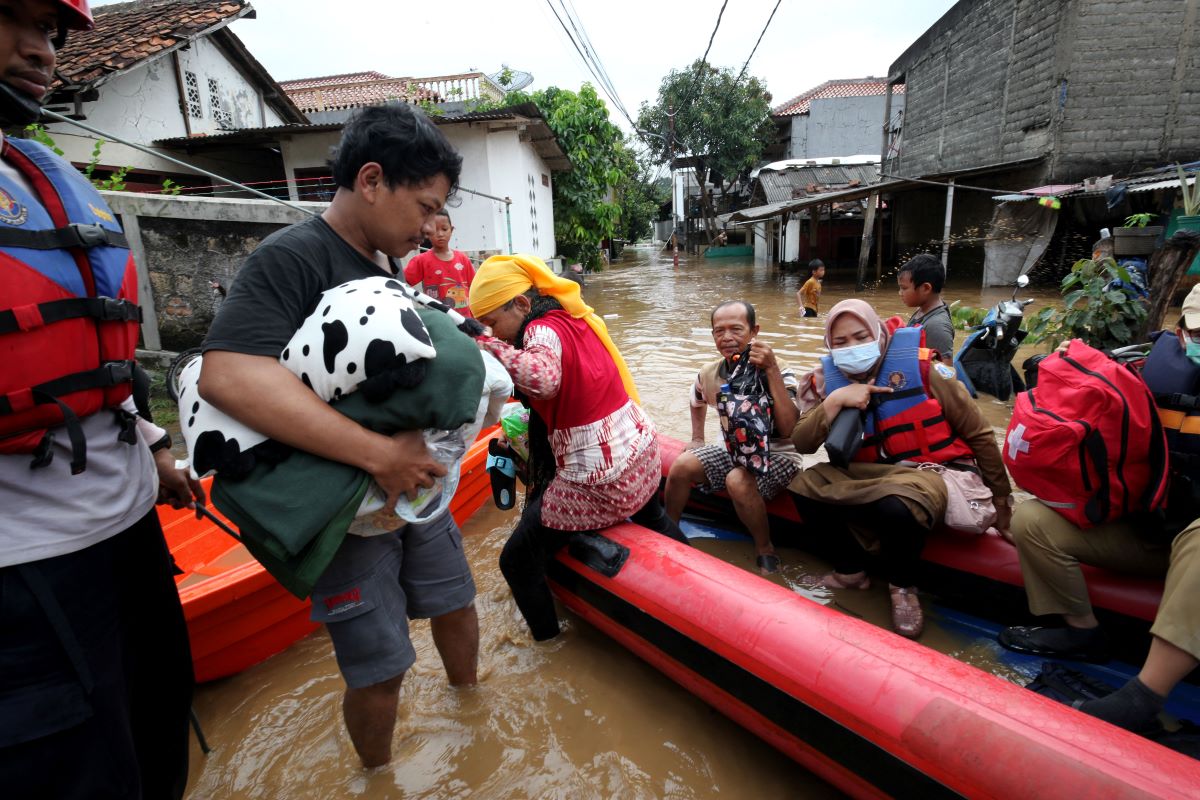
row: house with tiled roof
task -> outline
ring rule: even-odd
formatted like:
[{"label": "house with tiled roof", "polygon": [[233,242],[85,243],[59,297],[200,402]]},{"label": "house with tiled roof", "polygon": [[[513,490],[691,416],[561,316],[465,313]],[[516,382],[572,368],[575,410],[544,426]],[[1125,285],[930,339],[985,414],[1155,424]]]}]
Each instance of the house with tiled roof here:
[{"label": "house with tiled roof", "polygon": [[[880,153],[887,97],[887,79],[869,77],[829,80],[792,98],[773,109],[772,116],[776,122],[782,147],[774,152],[779,158],[800,159],[839,157]],[[898,128],[903,114],[903,85],[897,85],[892,90],[889,126]]]},{"label": "house with tiled roof", "polygon": [[490,77],[478,71],[449,75],[422,77],[390,77],[375,70],[355,73],[281,81],[282,87],[292,101],[315,123],[344,121],[355,109],[392,101],[453,107],[453,111],[470,110],[466,107],[479,102],[497,102],[503,99],[506,90]]},{"label": "house with tiled roof", "polygon": [[[464,159],[457,198],[450,211],[455,228],[453,246],[477,260],[501,252],[528,252],[550,260],[557,253],[554,233],[553,174],[571,169],[571,164],[535,103],[524,104],[461,114],[435,114],[430,117]],[[337,190],[329,165],[329,153],[341,138],[343,122],[313,122],[218,133],[207,136],[161,140],[156,145],[181,151],[187,160],[208,158],[223,160],[236,153],[268,160],[276,156],[283,162],[274,180],[256,187],[289,200],[328,202]]]},{"label": "house with tiled roof", "polygon": [[[139,0],[94,7],[95,29],[73,32],[58,55],[56,78],[46,105],[55,111],[87,121],[90,126],[150,147],[157,140],[213,135],[222,131],[308,122],[299,109],[229,27],[235,20],[255,18],[254,8],[244,0]],[[209,182],[171,163],[109,140],[101,146],[98,175],[107,168],[132,167],[126,182],[130,189],[159,188],[166,176],[183,185]],[[97,138],[65,123],[49,124],[49,133],[70,161],[82,166],[91,160]],[[265,160],[259,154],[239,160],[235,153],[232,162],[197,162],[198,166],[225,173],[246,182],[280,171],[282,162]]]}]

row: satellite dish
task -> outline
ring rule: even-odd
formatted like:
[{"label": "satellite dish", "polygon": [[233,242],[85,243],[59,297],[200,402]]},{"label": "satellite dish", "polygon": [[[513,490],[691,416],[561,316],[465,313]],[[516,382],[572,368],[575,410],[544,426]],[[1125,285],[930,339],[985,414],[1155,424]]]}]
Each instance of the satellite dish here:
[{"label": "satellite dish", "polygon": [[[506,65],[501,65],[504,67],[495,73],[487,76],[491,81],[507,92],[520,90],[528,86],[533,82],[534,78],[531,73],[510,68]],[[505,83],[501,81],[502,76],[508,78],[509,82]]]}]

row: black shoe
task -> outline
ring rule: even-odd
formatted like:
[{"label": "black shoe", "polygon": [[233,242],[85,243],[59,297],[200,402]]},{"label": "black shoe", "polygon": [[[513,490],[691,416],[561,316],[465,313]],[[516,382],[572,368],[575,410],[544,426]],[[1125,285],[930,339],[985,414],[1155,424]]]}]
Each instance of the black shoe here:
[{"label": "black shoe", "polygon": [[998,636],[998,642],[1007,649],[1026,654],[1069,660],[1080,660],[1095,663],[1105,663],[1111,659],[1107,638],[1100,628],[1086,629],[1067,627],[1058,628],[1013,626],[1003,629]]}]

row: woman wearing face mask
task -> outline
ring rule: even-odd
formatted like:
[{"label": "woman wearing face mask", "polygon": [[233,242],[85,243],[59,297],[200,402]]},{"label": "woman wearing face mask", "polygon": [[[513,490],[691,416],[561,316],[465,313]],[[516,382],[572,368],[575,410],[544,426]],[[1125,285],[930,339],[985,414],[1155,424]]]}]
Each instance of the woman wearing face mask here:
[{"label": "woman wearing face mask", "polygon": [[834,570],[821,581],[828,588],[869,588],[869,579],[864,569],[867,551],[876,552],[890,585],[893,625],[900,635],[918,637],[923,629],[923,616],[915,586],[915,574],[927,532],[944,517],[947,498],[945,483],[937,473],[896,463],[932,462],[977,469],[992,494],[997,513],[996,527],[1003,531],[1009,524],[1011,487],[992,430],[950,368],[930,360],[928,351],[920,347],[920,328],[902,328],[890,335],[872,307],[860,299],[839,302],[826,317],[825,343],[831,353],[802,383],[801,402],[805,407],[791,437],[799,453],[814,453],[826,440],[832,423],[844,408],[865,411],[863,443],[852,463],[843,468],[823,462],[803,471],[789,486],[806,526],[812,526],[831,547]]}]

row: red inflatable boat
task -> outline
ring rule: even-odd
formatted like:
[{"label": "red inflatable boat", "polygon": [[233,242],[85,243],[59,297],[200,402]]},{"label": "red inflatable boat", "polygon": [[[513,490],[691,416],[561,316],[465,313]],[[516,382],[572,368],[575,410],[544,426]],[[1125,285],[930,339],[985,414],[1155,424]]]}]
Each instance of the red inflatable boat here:
[{"label": "red inflatable boat", "polygon": [[[921,586],[961,595],[964,600],[971,597],[986,602],[978,610],[1007,616],[1010,623],[1015,609],[1019,615],[1025,607],[1022,576],[1015,547],[994,534],[968,535],[942,529],[931,533],[922,554],[928,579]],[[1162,596],[1163,581],[1119,574],[1086,565],[1082,567],[1091,600],[1105,624],[1120,623],[1143,633],[1153,620]],[[785,492],[767,503],[772,522],[772,536],[776,544],[792,544],[804,548],[799,514]],[[726,497],[693,492],[689,508],[708,511],[727,517],[732,514],[732,506]],[[659,435],[664,477],[685,445],[678,440]]]},{"label": "red inflatable boat", "polygon": [[550,567],[551,587],[566,606],[717,709],[843,791],[858,797],[1132,798],[1137,797],[1200,797],[1200,763],[870,624],[822,606],[723,561],[630,523],[603,530],[603,535],[630,551],[619,571],[610,579],[562,550]]}]

